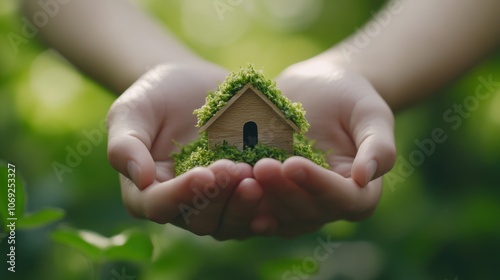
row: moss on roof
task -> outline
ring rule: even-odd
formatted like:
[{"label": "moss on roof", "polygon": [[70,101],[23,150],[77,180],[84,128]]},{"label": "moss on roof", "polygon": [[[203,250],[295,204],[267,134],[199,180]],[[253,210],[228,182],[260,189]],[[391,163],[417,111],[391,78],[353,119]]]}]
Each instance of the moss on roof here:
[{"label": "moss on roof", "polygon": [[256,70],[253,65],[249,64],[246,68],[241,68],[237,71],[229,74],[225,81],[219,85],[218,89],[214,92],[210,92],[206,98],[206,103],[200,108],[195,110],[194,113],[198,118],[197,126],[200,127],[206,123],[242,88],[247,84],[250,83],[267,97],[283,113],[286,118],[290,120],[300,129],[301,133],[305,133],[309,128],[309,124],[305,118],[305,111],[300,103],[293,103],[287,98],[283,94],[277,87],[274,81],[265,78],[261,70]]}]

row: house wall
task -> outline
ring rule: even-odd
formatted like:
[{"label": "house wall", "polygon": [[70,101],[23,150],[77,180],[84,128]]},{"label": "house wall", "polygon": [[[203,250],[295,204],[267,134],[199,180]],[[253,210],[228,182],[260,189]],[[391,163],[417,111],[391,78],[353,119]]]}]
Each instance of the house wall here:
[{"label": "house wall", "polygon": [[250,89],[249,89],[237,100],[207,129],[209,144],[212,148],[217,144],[222,144],[224,140],[242,150],[243,148],[243,125],[251,120],[257,124],[258,134],[258,143],[276,147],[284,150],[289,153],[293,153],[293,129],[287,124],[259,97]]}]

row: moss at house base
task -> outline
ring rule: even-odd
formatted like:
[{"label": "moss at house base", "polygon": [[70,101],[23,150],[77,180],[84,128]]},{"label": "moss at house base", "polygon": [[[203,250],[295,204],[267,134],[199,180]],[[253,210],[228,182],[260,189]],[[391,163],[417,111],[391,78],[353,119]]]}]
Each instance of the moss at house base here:
[{"label": "moss at house base", "polygon": [[176,176],[186,172],[191,169],[197,167],[205,167],[220,159],[228,159],[237,162],[244,162],[253,166],[259,160],[263,158],[272,158],[282,162],[293,155],[301,156],[310,160],[323,167],[328,168],[328,164],[326,161],[324,152],[318,150],[313,148],[313,144],[304,135],[295,134],[294,141],[294,155],[289,154],[282,150],[264,145],[258,144],[253,148],[246,149],[242,151],[238,150],[235,146],[231,146],[226,143],[217,146],[213,149],[209,149],[208,145],[208,141],[206,133],[202,133],[199,139],[185,146],[180,146],[180,152],[172,155],[174,162],[174,169]]}]

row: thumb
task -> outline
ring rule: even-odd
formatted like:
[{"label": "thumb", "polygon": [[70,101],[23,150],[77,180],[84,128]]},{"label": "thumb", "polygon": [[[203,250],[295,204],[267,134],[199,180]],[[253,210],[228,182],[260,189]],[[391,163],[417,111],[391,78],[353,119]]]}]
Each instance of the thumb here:
[{"label": "thumb", "polygon": [[108,158],[113,168],[134,182],[137,187],[142,190],[153,183],[156,177],[156,167],[150,151],[153,137],[148,132],[147,126],[144,126],[149,122],[141,121],[141,117],[137,114],[129,113],[129,108],[118,102],[118,105],[114,105],[110,110],[107,121],[108,125]]},{"label": "thumb", "polygon": [[357,147],[357,151],[351,171],[351,176],[356,183],[361,186],[365,186],[371,181],[381,176],[391,170],[395,162],[396,154],[396,150],[394,140],[394,131],[393,133],[394,119],[392,113],[385,103],[381,100],[382,104],[376,107],[372,101],[369,110],[360,110],[360,117],[354,115],[352,119],[353,127],[352,126],[353,136]]}]

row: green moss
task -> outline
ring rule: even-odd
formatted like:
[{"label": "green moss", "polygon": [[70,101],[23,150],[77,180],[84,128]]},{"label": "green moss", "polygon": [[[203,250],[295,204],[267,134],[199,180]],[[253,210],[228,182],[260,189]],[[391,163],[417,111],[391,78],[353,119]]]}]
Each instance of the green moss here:
[{"label": "green moss", "polygon": [[[263,158],[273,158],[282,162],[292,156],[283,150],[274,147],[258,144],[253,148],[240,151],[236,147],[225,143],[218,145],[213,149],[209,149],[208,144],[207,133],[202,133],[198,140],[185,146],[180,146],[180,152],[172,154],[175,162],[174,169],[176,176],[177,176],[195,167],[205,167],[220,159],[228,159],[237,162],[244,162],[253,166],[257,161]],[[294,141],[294,155],[307,158],[319,165],[328,169],[328,164],[326,161],[324,152],[313,148],[313,143],[303,135],[295,134]]]},{"label": "green moss", "polygon": [[287,99],[277,87],[275,82],[265,78],[262,72],[255,69],[253,65],[249,64],[246,68],[242,68],[238,71],[230,73],[224,82],[220,84],[217,90],[208,94],[205,105],[194,111],[198,118],[197,126],[200,127],[210,120],[237,92],[247,84],[250,83],[265,95],[271,101],[275,104],[278,109],[300,129],[301,133],[305,133],[309,128],[309,124],[305,118],[305,111],[300,103],[292,103],[288,98]]},{"label": "green moss", "polygon": [[329,165],[326,160],[326,153],[323,151],[314,147],[314,141],[308,139],[305,135],[301,134],[294,134],[294,156],[301,156],[310,160],[320,166],[325,168],[329,168]]}]

